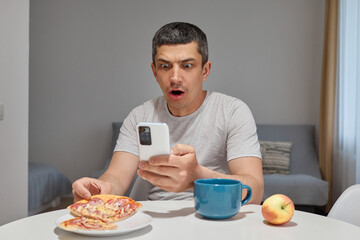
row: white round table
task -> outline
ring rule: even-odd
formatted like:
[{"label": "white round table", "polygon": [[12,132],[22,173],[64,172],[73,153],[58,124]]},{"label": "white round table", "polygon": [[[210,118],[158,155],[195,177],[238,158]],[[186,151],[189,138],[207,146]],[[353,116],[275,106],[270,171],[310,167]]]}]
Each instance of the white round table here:
[{"label": "white round table", "polygon": [[[277,226],[269,225],[263,218],[261,214],[261,206],[257,205],[247,205],[243,206],[238,214],[231,219],[223,220],[211,220],[203,218],[195,212],[193,201],[142,201],[143,206],[140,211],[151,216],[152,220],[151,224],[141,229],[128,234],[105,238],[107,239],[131,239],[178,240],[200,239],[207,240],[214,239],[218,240],[229,239],[243,240],[256,239],[299,239],[303,240],[308,239],[323,239],[327,240],[332,239],[340,240],[347,239],[360,239],[360,227],[334,219],[318,215],[300,211],[295,211],[294,215],[291,221],[285,225]],[[0,227],[0,239],[35,239],[40,240],[59,239],[63,240],[82,239],[96,239],[92,237],[83,236],[62,230],[56,226],[55,221],[60,217],[70,212],[65,209],[37,215],[21,219],[4,225]]]}]

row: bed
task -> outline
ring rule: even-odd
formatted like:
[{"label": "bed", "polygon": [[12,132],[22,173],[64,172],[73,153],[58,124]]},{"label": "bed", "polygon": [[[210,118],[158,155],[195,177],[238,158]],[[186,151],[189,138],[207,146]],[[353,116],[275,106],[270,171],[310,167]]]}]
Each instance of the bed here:
[{"label": "bed", "polygon": [[44,210],[51,207],[55,207],[60,204],[61,197],[67,195],[71,194],[71,183],[69,179],[57,169],[48,165],[41,163],[29,162],[28,173],[28,215],[30,216],[39,213]]}]

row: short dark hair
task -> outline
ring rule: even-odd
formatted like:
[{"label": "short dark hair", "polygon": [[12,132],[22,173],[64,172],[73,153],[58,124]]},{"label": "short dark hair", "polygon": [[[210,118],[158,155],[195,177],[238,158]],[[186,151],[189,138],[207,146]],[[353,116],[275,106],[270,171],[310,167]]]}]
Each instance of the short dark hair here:
[{"label": "short dark hair", "polygon": [[207,38],[204,32],[198,27],[192,24],[183,22],[173,22],[165,25],[158,30],[155,34],[153,38],[152,45],[152,60],[155,65],[155,56],[157,52],[157,47],[164,45],[168,45],[187,44],[193,42],[198,43],[198,51],[202,58],[202,67],[208,60],[208,47]]}]

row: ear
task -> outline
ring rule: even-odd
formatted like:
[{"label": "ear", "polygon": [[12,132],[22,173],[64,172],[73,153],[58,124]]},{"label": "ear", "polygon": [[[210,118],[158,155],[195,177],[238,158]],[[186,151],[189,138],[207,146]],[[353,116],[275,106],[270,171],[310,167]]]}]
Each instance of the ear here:
[{"label": "ear", "polygon": [[156,68],[153,62],[151,64],[152,71],[155,78],[157,77]]},{"label": "ear", "polygon": [[204,64],[202,71],[202,75],[203,77],[202,81],[205,82],[210,72],[211,67],[211,63],[212,62],[208,61]]}]

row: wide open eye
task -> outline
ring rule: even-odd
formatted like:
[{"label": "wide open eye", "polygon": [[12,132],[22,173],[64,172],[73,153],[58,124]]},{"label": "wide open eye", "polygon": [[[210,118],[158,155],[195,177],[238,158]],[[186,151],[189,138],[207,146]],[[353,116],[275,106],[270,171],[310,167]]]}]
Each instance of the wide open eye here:
[{"label": "wide open eye", "polygon": [[160,67],[163,69],[167,69],[171,66],[169,64],[163,63],[164,64],[160,64]]}]

